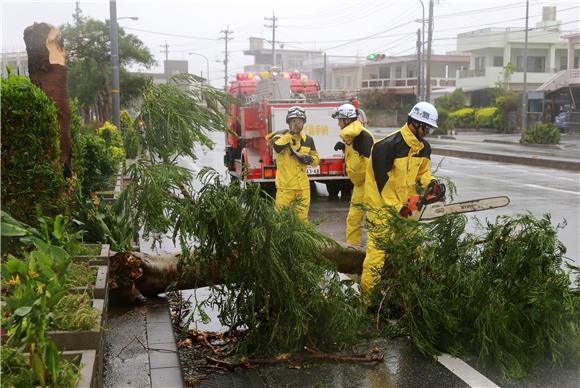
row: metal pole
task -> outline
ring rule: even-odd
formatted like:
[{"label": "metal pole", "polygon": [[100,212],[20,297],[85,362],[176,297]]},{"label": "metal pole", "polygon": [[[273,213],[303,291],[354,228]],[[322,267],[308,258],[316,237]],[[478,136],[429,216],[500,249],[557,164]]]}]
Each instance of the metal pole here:
[{"label": "metal pole", "polygon": [[202,57],[206,62],[206,74],[207,82],[205,83],[209,84],[209,62],[208,58],[204,55],[197,53],[189,52],[188,55],[196,55]]},{"label": "metal pole", "polygon": [[118,30],[116,10],[116,0],[110,0],[110,29],[111,51],[112,75],[112,85],[111,89],[112,101],[112,120],[114,125],[118,128],[120,128],[120,93],[119,70],[118,36]]},{"label": "metal pole", "polygon": [[275,45],[276,41],[275,39],[276,23],[276,19],[274,14],[273,12],[272,21],[272,59],[273,67],[276,67],[276,52]]},{"label": "metal pole", "polygon": [[324,52],[323,61],[323,81],[324,91],[328,90],[327,89],[327,56],[326,52]]},{"label": "metal pole", "polygon": [[420,100],[424,100],[425,87],[424,82],[425,84],[425,68],[426,70],[425,61],[425,9],[423,1],[419,0],[421,4],[422,8],[422,28],[421,51],[421,70],[420,68],[421,76],[421,82],[423,82],[423,85],[421,89],[421,95],[419,96]]},{"label": "metal pole", "polygon": [[418,101],[421,101],[421,78],[422,80],[421,73],[422,66],[421,55],[421,43],[422,45],[420,31],[421,30],[417,29],[417,91],[416,96]]},{"label": "metal pole", "polygon": [[425,101],[429,102],[431,95],[431,51],[433,28],[433,0],[430,0],[429,5],[429,16],[428,35],[427,58],[426,71],[425,84],[426,82],[425,89]]},{"label": "metal pole", "polygon": [[528,27],[529,5],[529,0],[526,0],[526,11],[525,34],[524,50],[523,63],[523,77],[522,112],[522,132],[527,130],[527,76],[527,68],[528,46]]}]

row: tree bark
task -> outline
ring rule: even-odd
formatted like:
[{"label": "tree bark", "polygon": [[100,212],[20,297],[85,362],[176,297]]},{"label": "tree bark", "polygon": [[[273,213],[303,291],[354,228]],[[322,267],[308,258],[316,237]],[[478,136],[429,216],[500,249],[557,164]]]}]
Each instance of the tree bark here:
[{"label": "tree bark", "polygon": [[71,163],[72,149],[72,138],[70,128],[70,106],[67,82],[66,54],[64,49],[62,37],[58,28],[46,23],[35,23],[25,29],[24,36],[28,57],[29,76],[32,82],[40,87],[55,104],[57,111],[60,133],[61,162],[63,166],[63,173],[66,178],[72,178],[72,167]]},{"label": "tree bark", "polygon": [[[173,290],[193,289],[221,283],[222,277],[219,269],[215,265],[203,267],[196,270],[190,269],[184,274],[183,270],[178,268],[179,254],[173,255],[150,255],[139,252],[121,252],[113,255],[110,259],[109,284],[112,298],[121,301],[136,302],[145,300],[145,296],[153,296],[166,291],[170,285]],[[325,248],[323,253],[326,258],[335,264],[338,271],[344,273],[361,274],[365,254],[364,250],[343,246]]]}]

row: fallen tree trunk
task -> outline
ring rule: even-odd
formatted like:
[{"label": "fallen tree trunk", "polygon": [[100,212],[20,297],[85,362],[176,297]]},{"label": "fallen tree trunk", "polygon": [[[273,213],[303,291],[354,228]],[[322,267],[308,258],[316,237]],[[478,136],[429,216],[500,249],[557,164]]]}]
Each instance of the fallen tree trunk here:
[{"label": "fallen tree trunk", "polygon": [[[153,296],[164,292],[171,286],[172,290],[194,289],[220,283],[222,278],[219,267],[212,265],[203,266],[197,269],[190,268],[186,270],[178,268],[180,254],[168,255],[151,255],[140,252],[120,252],[113,255],[110,260],[109,283],[113,298],[121,301],[136,302],[143,302],[146,296]],[[363,250],[344,245],[326,248],[323,253],[326,259],[336,264],[338,272],[360,275],[365,254]]]}]

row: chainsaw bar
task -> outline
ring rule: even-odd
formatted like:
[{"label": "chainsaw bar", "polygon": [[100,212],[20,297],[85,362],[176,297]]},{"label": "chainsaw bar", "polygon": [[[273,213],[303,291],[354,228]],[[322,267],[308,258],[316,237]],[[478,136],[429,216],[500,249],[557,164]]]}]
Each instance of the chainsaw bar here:
[{"label": "chainsaw bar", "polygon": [[436,202],[422,206],[421,210],[414,211],[410,218],[422,221],[435,219],[447,214],[462,213],[480,211],[507,206],[510,202],[509,198],[506,196],[500,196],[496,197],[492,197],[447,204],[443,202]]}]

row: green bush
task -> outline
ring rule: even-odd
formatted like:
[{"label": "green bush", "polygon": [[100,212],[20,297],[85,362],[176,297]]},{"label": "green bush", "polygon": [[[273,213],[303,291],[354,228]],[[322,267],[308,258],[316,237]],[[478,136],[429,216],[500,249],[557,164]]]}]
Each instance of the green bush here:
[{"label": "green bush", "polygon": [[493,121],[499,110],[495,107],[486,107],[478,109],[475,113],[475,123],[477,128],[493,128]]},{"label": "green bush", "polygon": [[2,129],[1,182],[2,208],[18,219],[33,225],[37,224],[37,208],[42,209],[45,215],[53,215],[66,212],[68,200],[65,195],[67,183],[63,175],[63,167],[60,161],[59,128],[54,104],[40,88],[36,86],[26,77],[9,74],[1,83],[1,115]]},{"label": "green bush", "polygon": [[73,167],[76,171],[81,189],[81,193],[86,197],[95,191],[107,190],[112,183],[118,167],[118,162],[110,151],[106,144],[105,140],[94,135],[80,135],[74,147],[75,163]]},{"label": "green bush", "polygon": [[475,109],[466,107],[450,113],[448,118],[451,119],[456,127],[461,128],[475,128]]},{"label": "green bush", "polygon": [[435,105],[438,111],[442,109],[449,111],[455,111],[460,109],[464,107],[466,102],[465,95],[462,89],[458,88],[450,94],[445,96],[440,97],[435,101]]},{"label": "green bush", "polygon": [[454,129],[454,126],[452,120],[449,120],[449,113],[446,109],[442,108],[438,108],[438,127],[433,133],[433,135],[442,135],[447,134],[448,130]]},{"label": "green bush", "polygon": [[520,143],[527,144],[558,144],[560,141],[560,133],[558,129],[551,123],[538,123],[531,129],[524,131],[521,136]]},{"label": "green bush", "polygon": [[123,140],[123,144],[125,151],[126,157],[130,159],[135,159],[139,155],[141,146],[140,143],[140,137],[138,131],[136,130],[135,123],[127,111],[123,111],[120,116],[121,132]]},{"label": "green bush", "polygon": [[498,111],[496,115],[492,120],[492,127],[499,132],[509,132],[508,123],[508,114],[512,112],[517,112],[520,100],[520,96],[514,92],[507,92],[502,95],[496,97],[495,102],[495,106],[497,107]]}]

